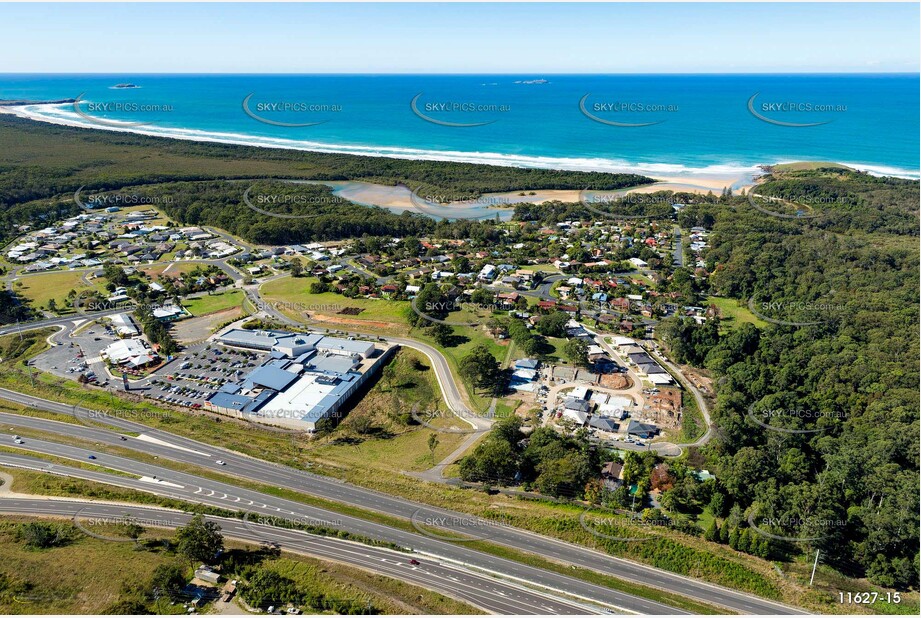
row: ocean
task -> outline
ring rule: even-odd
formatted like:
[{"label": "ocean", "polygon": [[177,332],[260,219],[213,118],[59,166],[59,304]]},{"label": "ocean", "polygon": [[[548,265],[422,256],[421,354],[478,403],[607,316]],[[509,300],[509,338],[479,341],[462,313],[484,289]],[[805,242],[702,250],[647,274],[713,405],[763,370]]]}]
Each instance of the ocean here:
[{"label": "ocean", "polygon": [[918,74],[778,75],[153,75],[45,75],[1,74],[0,99],[49,100],[79,98],[80,104],[28,106],[19,111],[28,116],[66,124],[185,138],[342,153],[577,170],[638,172],[659,178],[705,176],[749,178],[760,165],[793,161],[835,161],[877,174],[919,178],[919,78]]}]

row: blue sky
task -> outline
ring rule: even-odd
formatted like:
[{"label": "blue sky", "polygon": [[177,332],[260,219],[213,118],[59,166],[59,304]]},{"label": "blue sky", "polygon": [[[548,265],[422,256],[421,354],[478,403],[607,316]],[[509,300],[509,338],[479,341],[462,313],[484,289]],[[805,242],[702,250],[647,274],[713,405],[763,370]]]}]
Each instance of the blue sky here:
[{"label": "blue sky", "polygon": [[381,4],[45,4],[0,4],[0,72],[86,72],[419,73],[580,73],[807,72],[917,72],[919,68],[919,7],[917,3],[811,4]]}]

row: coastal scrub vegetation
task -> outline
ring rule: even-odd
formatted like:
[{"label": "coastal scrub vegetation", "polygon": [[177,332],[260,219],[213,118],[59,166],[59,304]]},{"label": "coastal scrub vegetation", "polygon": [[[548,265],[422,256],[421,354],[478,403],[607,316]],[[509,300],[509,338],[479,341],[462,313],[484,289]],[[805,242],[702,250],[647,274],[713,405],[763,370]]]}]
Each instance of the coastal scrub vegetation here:
[{"label": "coastal scrub vegetation", "polygon": [[[723,542],[749,546],[755,528],[792,541],[771,541],[772,556],[820,553],[820,560],[851,576],[867,578],[875,584],[903,589],[918,587],[918,463],[919,403],[918,364],[919,289],[918,218],[919,187],[916,181],[882,178],[835,168],[772,173],[755,190],[759,196],[782,196],[797,204],[811,204],[809,217],[782,218],[763,213],[742,196],[689,206],[677,215],[684,228],[702,224],[712,231],[705,260],[712,294],[747,302],[770,322],[761,329],[750,322],[724,333],[710,321],[700,325],[681,318],[666,320],[657,330],[678,362],[704,367],[714,373],[717,401],[713,416],[718,433],[704,450],[717,475]],[[727,525],[739,538],[727,538]]]}]

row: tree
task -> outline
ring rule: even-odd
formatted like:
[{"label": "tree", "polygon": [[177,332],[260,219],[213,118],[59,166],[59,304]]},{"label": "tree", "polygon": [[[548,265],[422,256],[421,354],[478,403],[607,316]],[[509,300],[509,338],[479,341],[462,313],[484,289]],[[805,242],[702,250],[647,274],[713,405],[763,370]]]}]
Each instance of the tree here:
[{"label": "tree", "polygon": [[492,483],[507,482],[513,479],[517,471],[517,456],[513,449],[506,441],[491,436],[480,444],[476,448],[471,454],[463,458],[460,463],[460,475],[462,479],[467,481]]},{"label": "tree", "polygon": [[432,432],[429,436],[427,442],[430,453],[433,467],[435,464],[435,451],[439,445],[439,441],[436,433]]},{"label": "tree", "polygon": [[309,290],[311,294],[320,294],[328,292],[330,288],[329,284],[322,281],[315,281],[310,284]]},{"label": "tree", "polygon": [[557,497],[581,498],[586,484],[591,475],[591,471],[585,458],[581,453],[570,451],[560,458],[542,461],[538,467],[540,474],[534,482],[542,493]]},{"label": "tree", "polygon": [[588,366],[588,344],[582,338],[575,338],[567,341],[564,347],[564,353],[574,365],[581,366]]},{"label": "tree", "polygon": [[434,339],[437,345],[447,348],[453,339],[453,329],[449,326],[443,323],[438,322],[433,324],[428,330]]},{"label": "tree", "polygon": [[461,375],[472,382],[475,387],[496,389],[500,374],[500,364],[484,344],[480,344],[460,360],[459,367]]},{"label": "tree", "polygon": [[719,531],[719,542],[722,544],[728,544],[730,540],[730,527],[728,522],[724,522],[722,526],[720,526]]},{"label": "tree", "polygon": [[181,594],[182,589],[185,585],[187,580],[182,568],[176,564],[167,563],[159,565],[154,569],[150,584],[151,589],[155,590],[160,595],[164,595],[172,601],[178,600]]},{"label": "tree", "polygon": [[719,542],[719,527],[717,523],[716,519],[713,519],[705,532],[704,537],[707,540],[713,542]]},{"label": "tree", "polygon": [[569,320],[569,316],[566,312],[557,311],[541,317],[537,323],[537,328],[543,335],[551,337],[565,337],[566,333],[566,325]]},{"label": "tree", "polygon": [[295,582],[270,569],[264,568],[259,568],[253,574],[249,576],[248,580],[241,590],[242,595],[252,607],[265,608],[272,605],[278,606],[290,602],[298,602],[300,598]]},{"label": "tree", "polygon": [[482,306],[491,305],[494,300],[494,293],[486,288],[478,288],[471,294],[471,301],[476,304]]},{"label": "tree", "polygon": [[519,416],[512,414],[505,418],[500,420],[493,425],[490,437],[493,439],[500,439],[505,441],[514,449],[518,449],[518,444],[524,436],[521,430],[523,422]]},{"label": "tree", "polygon": [[290,261],[291,267],[291,273],[293,277],[302,277],[304,270],[303,263],[299,257],[295,257]]},{"label": "tree", "polygon": [[584,490],[584,499],[591,504],[600,504],[605,490],[603,482],[599,479],[590,479],[586,484]]},{"label": "tree", "polygon": [[221,528],[214,522],[206,521],[203,515],[198,512],[187,525],[177,529],[176,538],[177,552],[194,564],[195,562],[208,563],[214,558],[216,554],[224,549],[224,540],[220,532]]},{"label": "tree", "polygon": [[22,524],[18,529],[18,537],[25,542],[27,546],[39,549],[46,549],[54,546],[58,544],[60,540],[60,536],[59,529],[52,524],[40,522],[30,522],[32,523]]},{"label": "tree", "polygon": [[144,527],[132,520],[125,523],[123,527],[124,534],[136,542],[144,533],[146,531]]},{"label": "tree", "polygon": [[717,490],[713,492],[709,505],[710,510],[714,517],[725,517],[727,507],[727,503],[725,495],[721,491]]}]

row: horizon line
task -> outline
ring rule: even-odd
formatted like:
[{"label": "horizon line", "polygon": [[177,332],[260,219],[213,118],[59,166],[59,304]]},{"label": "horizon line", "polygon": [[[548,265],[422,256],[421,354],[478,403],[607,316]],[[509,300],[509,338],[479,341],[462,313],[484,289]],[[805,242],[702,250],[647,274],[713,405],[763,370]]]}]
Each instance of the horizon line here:
[{"label": "horizon line", "polygon": [[55,72],[53,71],[0,71],[0,75],[44,75],[67,76],[100,75],[108,76],[114,75],[226,75],[267,76],[509,76],[532,77],[557,76],[612,76],[635,75],[689,76],[712,75],[888,75],[921,75],[921,69],[904,71],[829,71],[803,70],[781,71],[777,70],[720,72],[716,71],[662,72],[566,72],[530,73],[526,71],[506,72],[433,72],[429,71],[409,72],[274,72],[188,71],[139,72],[121,71]]}]

